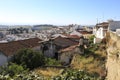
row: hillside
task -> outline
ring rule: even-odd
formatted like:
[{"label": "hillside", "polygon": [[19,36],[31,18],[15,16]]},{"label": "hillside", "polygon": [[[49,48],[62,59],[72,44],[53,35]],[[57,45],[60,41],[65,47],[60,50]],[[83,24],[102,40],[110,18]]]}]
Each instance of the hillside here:
[{"label": "hillside", "polygon": [[72,61],[70,65],[72,67],[70,68],[83,70],[87,71],[97,77],[99,77],[103,79],[105,78],[106,74],[105,64],[106,60],[106,54],[105,45],[103,44],[95,44],[97,45],[93,45],[87,49],[86,49],[84,54],[83,55],[79,55],[75,54]]}]

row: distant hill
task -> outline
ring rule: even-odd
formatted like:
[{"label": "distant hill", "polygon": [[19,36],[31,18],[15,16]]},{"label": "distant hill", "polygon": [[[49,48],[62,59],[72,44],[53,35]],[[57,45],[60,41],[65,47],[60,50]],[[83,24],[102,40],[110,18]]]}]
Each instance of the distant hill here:
[{"label": "distant hill", "polygon": [[41,25],[33,25],[32,31],[33,30],[47,30],[48,29],[58,27],[53,25],[47,24],[43,24]]},{"label": "distant hill", "polygon": [[6,25],[0,25],[0,28],[8,28],[8,26]]},{"label": "distant hill", "polygon": [[35,25],[32,27],[56,27],[56,26],[48,24],[44,24],[40,25]]}]

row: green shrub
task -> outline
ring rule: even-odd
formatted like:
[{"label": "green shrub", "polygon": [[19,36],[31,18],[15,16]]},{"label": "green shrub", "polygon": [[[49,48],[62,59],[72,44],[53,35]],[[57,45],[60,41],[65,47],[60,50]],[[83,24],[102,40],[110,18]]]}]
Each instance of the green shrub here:
[{"label": "green shrub", "polygon": [[8,74],[4,75],[0,74],[0,80],[45,80],[44,77],[33,72],[29,72],[25,73],[22,73],[18,74],[13,77],[12,77]]},{"label": "green shrub", "polygon": [[48,66],[57,65],[61,65],[60,62],[55,59],[50,58],[46,58],[46,65]]},{"label": "green shrub", "polygon": [[18,64],[26,65],[27,68],[32,69],[37,68],[37,67],[45,65],[45,58],[41,52],[37,52],[30,49],[23,49],[19,51],[18,50],[18,54],[17,52],[16,55],[14,57],[13,63],[14,62]]},{"label": "green shrub", "polygon": [[14,63],[10,63],[8,66],[4,66],[0,67],[0,72],[1,70],[0,74],[4,75],[9,74],[9,76],[13,77],[14,76],[21,73],[29,71],[27,69],[20,65],[18,65]]},{"label": "green shrub", "polygon": [[[71,69],[67,70],[63,71],[64,72],[60,75],[53,78],[53,80],[98,80],[98,78],[94,76],[91,75],[85,71],[81,70],[69,70]],[[100,80],[100,79],[99,78],[99,80]]]},{"label": "green shrub", "polygon": [[92,43],[93,43],[93,41],[95,37],[93,34],[89,39],[89,42]]}]

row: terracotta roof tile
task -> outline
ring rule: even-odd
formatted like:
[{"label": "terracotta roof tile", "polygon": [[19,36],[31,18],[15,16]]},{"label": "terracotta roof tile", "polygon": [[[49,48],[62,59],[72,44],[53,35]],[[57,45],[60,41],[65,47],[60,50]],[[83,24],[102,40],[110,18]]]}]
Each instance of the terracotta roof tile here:
[{"label": "terracotta roof tile", "polygon": [[102,23],[96,24],[96,27],[108,27],[109,23],[108,22],[104,22]]},{"label": "terracotta roof tile", "polygon": [[38,42],[41,41],[40,39],[36,38],[32,38],[30,39],[22,40],[9,42],[7,43],[0,43],[0,52],[2,52],[7,56],[9,56],[15,54],[19,49],[26,48],[33,48],[40,45],[39,44]]},{"label": "terracotta roof tile", "polygon": [[76,35],[69,35],[68,38],[75,38],[80,39],[80,36]]},{"label": "terracotta roof tile", "polygon": [[60,50],[60,52],[64,52],[71,51],[77,47],[75,46],[79,46],[78,45],[75,45],[68,47]]},{"label": "terracotta roof tile", "polygon": [[92,34],[92,32],[84,31],[78,31],[82,34]]},{"label": "terracotta roof tile", "polygon": [[65,48],[73,45],[77,45],[79,43],[68,38],[58,37],[54,39],[54,43],[57,45],[63,47],[61,48]]}]

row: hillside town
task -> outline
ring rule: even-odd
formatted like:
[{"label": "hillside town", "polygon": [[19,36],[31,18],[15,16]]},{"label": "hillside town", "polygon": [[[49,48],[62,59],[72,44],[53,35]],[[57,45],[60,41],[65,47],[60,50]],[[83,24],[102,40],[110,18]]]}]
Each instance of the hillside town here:
[{"label": "hillside town", "polygon": [[120,13],[120,0],[0,0],[0,80],[120,80]]},{"label": "hillside town", "polygon": [[[64,56],[63,57],[59,57],[61,56],[58,54],[62,53],[63,55],[68,53],[70,56],[65,56],[66,57],[64,61],[63,62],[69,63],[69,61],[71,58],[72,54],[76,53],[74,52],[73,52],[70,54],[69,53],[70,51],[75,49],[75,47],[77,51],[75,52],[80,52],[78,53],[83,54],[84,52],[83,50],[79,50],[77,49],[78,45],[84,45],[84,43],[87,47],[88,43],[88,39],[91,34],[92,36],[92,28],[90,27],[84,27],[78,28],[81,26],[77,25],[68,25],[70,26],[60,27],[53,27],[49,26],[49,28],[43,29],[40,29],[34,30],[31,28],[26,28],[22,27],[16,28],[5,29],[1,29],[0,48],[1,54],[2,54],[0,58],[0,65],[2,65],[6,63],[12,55],[13,56],[19,49],[26,48],[31,48],[38,51],[42,51],[45,56],[53,58],[53,57],[57,57],[55,58],[58,59],[58,57],[62,59]],[[41,28],[41,26],[39,27]],[[45,25],[44,27],[46,27]]]},{"label": "hillside town", "polygon": [[[93,65],[101,68],[96,70],[100,70],[101,71],[96,71],[95,69],[95,72],[99,74],[100,80],[103,79],[105,79],[107,72],[106,73],[107,69],[105,68],[106,56],[106,46],[107,46],[111,35],[113,34],[119,37],[120,35],[120,21],[108,20],[109,21],[98,23],[96,23],[96,25],[92,27],[90,26],[81,26],[76,24],[72,24],[67,26],[61,26],[45,25],[25,26],[14,27],[0,28],[0,66],[2,66],[9,65],[11,61],[13,61],[18,54],[20,50],[29,49],[42,53],[42,55],[49,59],[53,59],[57,62],[58,60],[60,66],[56,65],[56,63],[50,63],[46,65],[41,65],[43,66],[41,67],[51,67],[55,68],[55,67],[59,68],[63,67],[62,68],[68,67],[78,69],[84,69],[84,67],[86,71],[87,67],[86,66],[88,65],[88,71],[92,69],[89,69],[89,66],[94,63],[95,60],[100,61]],[[88,63],[86,64],[84,60],[82,63],[82,61],[84,57],[86,60],[93,59],[91,58],[92,56],[94,60],[92,61],[94,62]],[[29,64],[30,69],[33,69],[33,65],[34,65],[32,62],[31,67]],[[32,53],[31,55],[30,55],[25,58],[31,58]],[[82,65],[85,64],[83,68],[79,67],[80,66]],[[97,64],[98,63],[102,65],[100,66],[98,66]],[[96,52],[100,50],[103,50],[99,52],[101,53]],[[78,56],[83,57],[81,58],[76,58],[78,57]],[[79,59],[81,59],[81,61],[80,63],[79,61],[78,63]],[[95,56],[99,54],[99,56],[97,56],[97,57]],[[33,61],[35,60],[37,59],[33,59]],[[102,57],[100,57],[101,54]],[[18,59],[20,57],[19,55]],[[44,63],[46,64],[48,62]],[[37,66],[40,67],[40,65]],[[104,67],[102,67],[103,64]],[[42,74],[42,72],[39,73]],[[93,52],[92,50],[93,48]]]}]

